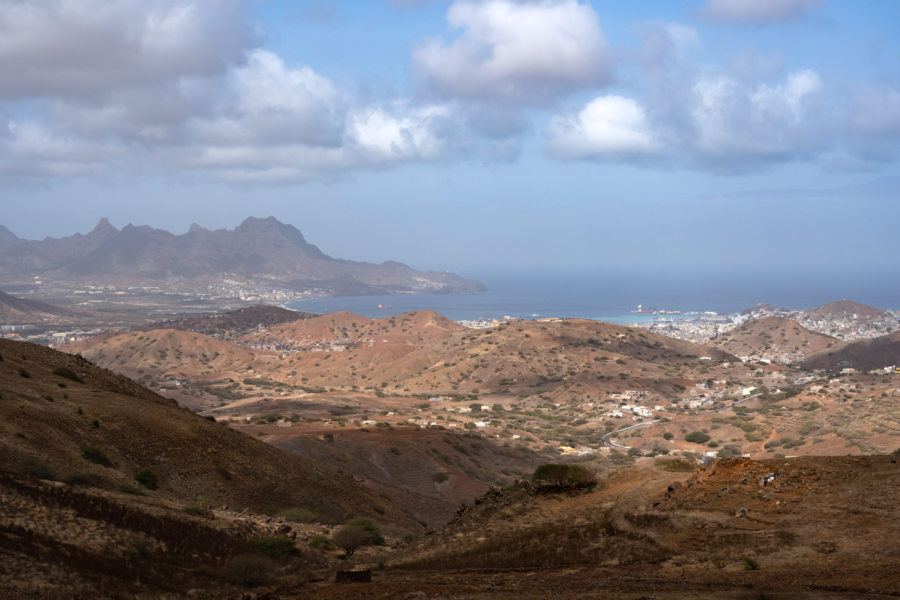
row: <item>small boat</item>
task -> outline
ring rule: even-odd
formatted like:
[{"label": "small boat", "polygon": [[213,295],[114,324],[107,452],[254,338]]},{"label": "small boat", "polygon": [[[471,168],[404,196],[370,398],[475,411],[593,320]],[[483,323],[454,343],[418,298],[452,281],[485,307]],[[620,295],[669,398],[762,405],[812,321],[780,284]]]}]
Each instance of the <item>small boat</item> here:
[{"label": "small boat", "polygon": [[376,306],[379,309],[391,309],[392,307],[393,306],[380,304]]}]

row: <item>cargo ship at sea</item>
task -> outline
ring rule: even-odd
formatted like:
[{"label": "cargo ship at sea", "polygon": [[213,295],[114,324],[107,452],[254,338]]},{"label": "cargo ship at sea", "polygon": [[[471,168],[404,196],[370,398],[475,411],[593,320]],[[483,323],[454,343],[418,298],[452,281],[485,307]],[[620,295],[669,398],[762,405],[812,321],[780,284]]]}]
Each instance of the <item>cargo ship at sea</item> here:
[{"label": "cargo ship at sea", "polygon": [[653,314],[655,313],[655,309],[645,308],[640,304],[638,304],[636,309],[631,311],[632,313],[641,314]]}]

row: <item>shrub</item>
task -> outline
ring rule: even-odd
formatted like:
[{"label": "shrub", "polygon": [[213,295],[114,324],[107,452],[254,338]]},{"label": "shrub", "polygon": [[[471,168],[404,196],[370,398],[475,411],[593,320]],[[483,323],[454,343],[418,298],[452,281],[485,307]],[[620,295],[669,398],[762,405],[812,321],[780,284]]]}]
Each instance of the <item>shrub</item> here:
[{"label": "shrub", "polygon": [[264,537],[253,540],[251,543],[254,549],[272,558],[279,559],[286,559],[298,553],[298,550],[293,541],[285,537]]},{"label": "shrub", "polygon": [[696,431],[690,433],[685,436],[685,440],[689,442],[701,444],[708,442],[711,439],[709,435],[703,432]]},{"label": "shrub", "polygon": [[373,520],[362,517],[354,517],[347,521],[347,523],[333,535],[333,542],[344,550],[348,556],[352,555],[357,549],[364,546],[379,545],[383,544],[384,540],[377,525]]},{"label": "shrub", "polygon": [[83,380],[75,373],[71,370],[65,367],[58,367],[53,370],[53,374],[79,383],[83,383]]},{"label": "shrub", "polygon": [[670,432],[665,432],[662,437],[666,440],[670,440],[673,439],[674,435]]},{"label": "shrub", "polygon": [[295,522],[306,523],[321,522],[322,520],[320,516],[309,510],[302,508],[292,508],[280,512],[277,516],[283,517],[286,521]]},{"label": "shrub", "polygon": [[532,479],[536,484],[563,489],[591,488],[596,484],[596,479],[591,471],[582,465],[549,463],[540,466],[535,470]]},{"label": "shrub", "polygon": [[21,377],[25,378],[29,378],[31,377],[29,372],[23,368],[18,368],[18,373]]},{"label": "shrub", "polygon": [[272,582],[275,565],[271,560],[263,556],[244,554],[231,557],[219,571],[222,578],[234,584],[251,587],[261,586]]},{"label": "shrub", "polygon": [[430,476],[433,482],[438,484],[448,481],[449,477],[447,473],[442,471],[437,471]]},{"label": "shrub", "polygon": [[31,457],[28,457],[22,463],[22,473],[26,475],[41,479],[54,480],[56,476],[52,468],[36,459]]},{"label": "shrub", "polygon": [[309,539],[309,546],[318,550],[327,551],[335,549],[335,547],[327,536],[318,534]]},{"label": "shrub", "polygon": [[82,450],[82,457],[87,460],[105,467],[111,467],[113,462],[101,451],[97,448],[93,446],[88,446]]},{"label": "shrub", "polygon": [[68,476],[64,481],[70,485],[103,488],[108,488],[110,484],[108,480],[103,476],[91,473],[78,473]]},{"label": "shrub", "polygon": [[156,490],[158,486],[158,482],[156,474],[150,468],[142,468],[135,474],[134,479],[144,487],[151,490]]}]

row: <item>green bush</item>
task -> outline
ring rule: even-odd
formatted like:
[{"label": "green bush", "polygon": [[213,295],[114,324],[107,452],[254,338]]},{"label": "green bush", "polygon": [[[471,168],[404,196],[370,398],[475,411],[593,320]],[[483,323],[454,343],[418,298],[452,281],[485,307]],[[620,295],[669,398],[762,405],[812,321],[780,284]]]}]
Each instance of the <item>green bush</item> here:
[{"label": "green bush", "polygon": [[88,446],[82,450],[82,457],[88,461],[107,467],[112,467],[112,462],[104,453],[94,446]]},{"label": "green bush", "polygon": [[219,571],[221,577],[234,584],[250,587],[254,587],[268,584],[273,581],[273,572],[276,566],[270,559],[259,555],[245,554],[235,556],[229,559]]},{"label": "green bush", "polygon": [[279,559],[286,559],[298,553],[298,549],[293,541],[285,537],[264,537],[253,540],[251,543],[254,549],[272,558]]},{"label": "green bush", "polygon": [[23,474],[41,479],[51,480],[57,478],[52,468],[34,458],[28,457],[22,463],[22,470]]},{"label": "green bush", "polygon": [[596,483],[596,479],[592,472],[583,465],[571,464],[548,463],[540,466],[534,471],[532,479],[536,484],[550,487],[575,489],[593,487]]},{"label": "green bush", "polygon": [[135,474],[134,479],[144,487],[151,490],[156,490],[158,486],[158,482],[156,474],[150,468],[142,468]]},{"label": "green bush", "polygon": [[695,431],[690,433],[685,436],[685,440],[689,442],[701,444],[708,442],[711,438],[708,434],[699,431]]},{"label": "green bush", "polygon": [[110,482],[103,476],[91,473],[78,473],[68,476],[64,481],[70,485],[103,488],[110,488]]},{"label": "green bush", "polygon": [[322,522],[322,518],[312,511],[302,508],[292,508],[280,512],[276,515],[283,518],[287,521],[294,522],[307,523]]},{"label": "green bush", "polygon": [[83,383],[83,380],[75,373],[71,370],[65,367],[56,367],[53,372],[56,375],[76,382]]},{"label": "green bush", "polygon": [[335,549],[335,547],[327,536],[319,534],[313,536],[309,541],[309,546],[318,550],[327,551]]},{"label": "green bush", "polygon": [[352,555],[358,548],[365,546],[380,545],[384,544],[384,540],[377,525],[373,520],[362,517],[354,517],[347,521],[347,523],[333,535],[333,542],[344,550],[348,556]]}]

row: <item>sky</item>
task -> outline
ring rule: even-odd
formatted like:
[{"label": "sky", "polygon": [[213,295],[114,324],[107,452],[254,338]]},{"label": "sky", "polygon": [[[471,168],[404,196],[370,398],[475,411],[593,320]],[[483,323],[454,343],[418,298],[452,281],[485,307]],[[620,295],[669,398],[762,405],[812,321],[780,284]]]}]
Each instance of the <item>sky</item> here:
[{"label": "sky", "polygon": [[417,268],[462,272],[589,269],[815,270],[824,276],[866,270],[900,277],[900,3],[893,0],[671,0],[632,2],[561,0],[375,0],[334,2],[259,0],[0,0],[0,223],[27,240],[86,233],[104,216],[119,228],[131,222],[183,233],[195,222],[208,228],[235,228],[246,216],[276,216],[332,256],[365,261],[401,260]]}]

